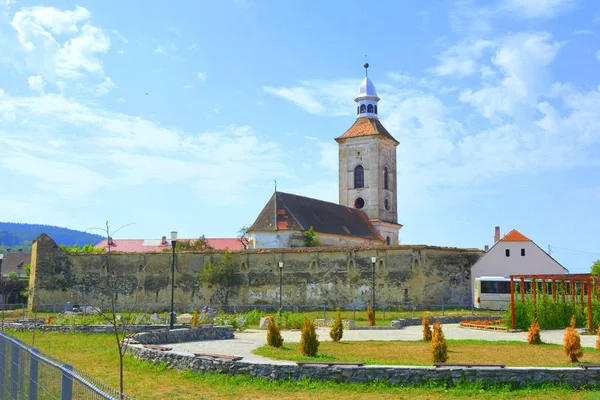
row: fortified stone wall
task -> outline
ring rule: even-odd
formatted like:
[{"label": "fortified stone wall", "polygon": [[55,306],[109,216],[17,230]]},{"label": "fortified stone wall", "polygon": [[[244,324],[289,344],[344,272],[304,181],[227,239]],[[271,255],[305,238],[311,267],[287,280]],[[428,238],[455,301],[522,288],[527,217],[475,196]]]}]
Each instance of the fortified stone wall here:
[{"label": "fortified stone wall", "polygon": [[[371,302],[372,269],[371,256],[377,256],[375,272],[377,304],[382,305],[407,304],[469,304],[471,298],[470,287],[470,268],[484,252],[479,250],[406,245],[390,247],[333,247],[248,250],[232,254],[239,267],[232,285],[228,288],[201,283],[200,277],[206,262],[218,262],[224,253],[176,253],[175,302],[181,308],[190,309],[190,305],[219,305],[227,302],[231,305],[249,305],[278,304],[279,273],[278,262],[283,260],[283,305],[328,305],[334,307],[362,306]],[[139,307],[153,305],[148,311],[167,311],[170,303],[171,287],[171,253],[124,253],[100,254],[69,254],[59,248],[51,238],[43,234],[33,243],[29,304],[30,308],[58,303],[110,304],[106,275],[109,267],[115,277],[118,307]]]}]

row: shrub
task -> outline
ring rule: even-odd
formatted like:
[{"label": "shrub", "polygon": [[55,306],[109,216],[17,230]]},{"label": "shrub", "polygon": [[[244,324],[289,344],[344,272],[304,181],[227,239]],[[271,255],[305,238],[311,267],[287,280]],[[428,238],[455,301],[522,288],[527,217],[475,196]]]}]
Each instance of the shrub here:
[{"label": "shrub", "polygon": [[312,357],[316,356],[318,350],[319,344],[317,337],[315,326],[310,319],[306,318],[301,333],[300,350],[303,355]]},{"label": "shrub", "polygon": [[273,315],[268,315],[269,321],[267,325],[267,342],[270,346],[278,348],[282,346],[284,341],[281,335],[280,330],[275,321]]},{"label": "shrub", "polygon": [[431,351],[433,363],[445,363],[448,359],[448,355],[447,344],[439,321],[435,321],[433,325],[432,346]]},{"label": "shrub", "polygon": [[578,333],[575,328],[569,327],[565,329],[564,340],[564,345],[563,347],[566,355],[570,358],[571,362],[578,362],[579,357],[583,356],[583,352],[581,346],[580,337]]},{"label": "shrub", "polygon": [[431,341],[432,339],[432,331],[430,326],[429,319],[425,314],[422,319],[422,328],[423,340],[426,341]]},{"label": "shrub", "polygon": [[260,320],[260,319],[264,314],[260,311],[256,309],[253,309],[245,314],[247,324],[251,325],[255,325],[259,324]]},{"label": "shrub", "polygon": [[600,326],[599,324],[597,329],[598,337],[598,338],[596,342],[596,347],[595,345],[596,350],[600,350]]},{"label": "shrub", "polygon": [[200,318],[200,314],[198,310],[195,310],[193,314],[193,316],[190,323],[191,323],[191,326],[199,326],[201,323]]},{"label": "shrub", "polygon": [[301,329],[304,323],[304,319],[303,315],[287,311],[283,311],[283,312],[275,316],[275,319],[279,327],[283,329]]},{"label": "shrub", "polygon": [[528,339],[528,343],[531,344],[540,344],[542,343],[540,335],[540,327],[536,317],[529,328]]},{"label": "shrub", "polygon": [[575,315],[572,315],[571,319],[570,320],[570,324],[569,322],[570,328],[571,328],[575,329],[576,325],[576,320]]},{"label": "shrub", "polygon": [[368,325],[371,326],[375,326],[375,322],[376,322],[375,318],[375,314],[373,310],[369,305],[367,308],[367,313]]},{"label": "shrub", "polygon": [[339,342],[342,339],[343,335],[343,325],[340,311],[338,308],[336,318],[330,330],[330,335],[331,339],[335,342]]}]

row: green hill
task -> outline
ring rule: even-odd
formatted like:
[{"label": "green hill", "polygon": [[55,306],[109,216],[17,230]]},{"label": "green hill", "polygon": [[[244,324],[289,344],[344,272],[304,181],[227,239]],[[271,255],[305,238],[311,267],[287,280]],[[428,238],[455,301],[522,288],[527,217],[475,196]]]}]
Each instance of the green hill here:
[{"label": "green hill", "polygon": [[17,251],[21,248],[23,252],[27,252],[31,250],[31,244],[40,234],[44,233],[51,237],[57,244],[61,244],[72,245],[77,244],[81,246],[88,243],[95,244],[101,241],[103,237],[99,235],[50,225],[0,222],[0,253],[4,253],[9,249],[12,251]]}]

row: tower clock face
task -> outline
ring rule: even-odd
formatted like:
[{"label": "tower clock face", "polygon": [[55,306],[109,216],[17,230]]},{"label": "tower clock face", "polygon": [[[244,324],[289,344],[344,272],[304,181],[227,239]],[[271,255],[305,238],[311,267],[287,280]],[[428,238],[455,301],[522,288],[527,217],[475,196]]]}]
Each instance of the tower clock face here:
[{"label": "tower clock face", "polygon": [[364,199],[360,197],[356,199],[354,204],[356,209],[362,209],[364,207],[365,203]]}]

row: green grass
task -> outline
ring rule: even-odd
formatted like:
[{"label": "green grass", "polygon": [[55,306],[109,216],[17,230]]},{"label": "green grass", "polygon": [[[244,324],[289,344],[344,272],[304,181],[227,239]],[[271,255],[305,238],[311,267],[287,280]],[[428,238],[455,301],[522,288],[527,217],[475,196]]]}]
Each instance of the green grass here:
[{"label": "green grass", "polygon": [[[205,375],[188,371],[182,372],[167,369],[165,365],[155,365],[126,356],[125,361],[125,392],[138,399],[258,399],[269,398],[302,400],[318,398],[325,400],[340,398],[362,400],[366,397],[370,399],[405,399],[418,400],[443,398],[458,399],[595,399],[600,397],[600,390],[576,390],[565,386],[545,385],[536,387],[518,388],[507,386],[488,386],[481,383],[468,383],[460,382],[452,386],[434,383],[417,387],[412,387],[374,382],[366,384],[343,384],[305,380],[299,382],[279,381],[273,382],[259,378],[254,378],[247,376]],[[118,357],[115,349],[114,336],[102,334],[48,333],[37,332],[35,346],[42,351],[48,353],[85,371],[113,387],[118,387]],[[32,333],[19,333],[13,335],[25,342],[31,344]]]}]

